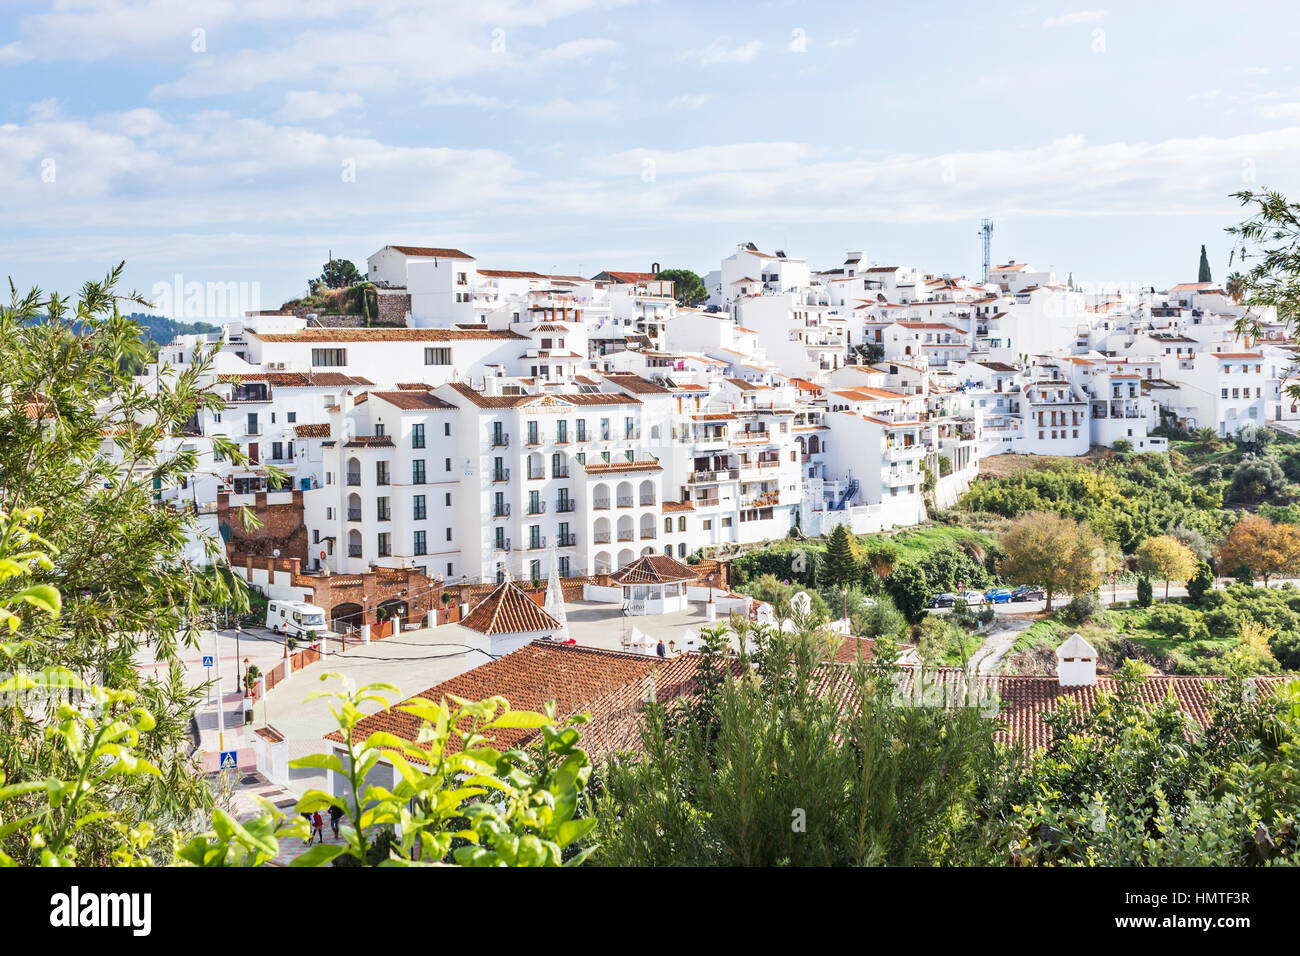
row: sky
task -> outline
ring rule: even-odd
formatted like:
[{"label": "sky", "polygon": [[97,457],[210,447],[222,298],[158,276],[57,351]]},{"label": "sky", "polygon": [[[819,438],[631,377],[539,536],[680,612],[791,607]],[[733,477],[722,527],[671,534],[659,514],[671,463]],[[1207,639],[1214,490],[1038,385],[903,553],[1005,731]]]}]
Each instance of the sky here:
[{"label": "sky", "polygon": [[485,267],[574,273],[680,267],[706,273],[743,241],[806,259],[816,268],[839,266],[847,251],[940,274],[979,276],[981,218],[994,219],[993,259],[1024,261],[1097,286],[1194,281],[1202,242],[1217,280],[1229,271],[1226,226],[1242,218],[1233,191],[1267,186],[1300,199],[1300,6],[1293,3],[982,3],[636,2],[632,0],[255,0],[0,0],[0,270],[19,286],[68,292],[126,259],[124,286],[159,300],[162,313],[176,314],[176,283],[244,283],[264,309],[301,294],[331,253],[358,263],[387,243],[459,247]]}]

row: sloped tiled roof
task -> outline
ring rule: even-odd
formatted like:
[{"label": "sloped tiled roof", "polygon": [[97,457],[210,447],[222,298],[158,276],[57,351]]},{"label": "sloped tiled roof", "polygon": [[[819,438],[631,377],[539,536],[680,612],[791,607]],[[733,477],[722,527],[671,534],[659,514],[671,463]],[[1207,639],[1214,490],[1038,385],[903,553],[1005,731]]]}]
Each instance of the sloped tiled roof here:
[{"label": "sloped tiled roof", "polygon": [[474,607],[460,623],[464,627],[489,635],[498,634],[556,630],[560,627],[559,622],[535,602],[512,581],[505,581]]},{"label": "sloped tiled roof", "polygon": [[310,423],[304,424],[296,425],[294,430],[297,437],[302,438],[328,438],[331,432],[329,423]]},{"label": "sloped tiled roof", "polygon": [[290,333],[249,333],[264,342],[275,343],[295,343],[308,342],[335,343],[401,341],[420,341],[449,342],[479,340],[527,340],[527,336],[505,330],[450,328],[385,328],[323,328],[305,329]]},{"label": "sloped tiled roof", "polygon": [[455,248],[428,247],[402,245],[391,245],[389,247],[409,256],[463,259],[472,259],[475,258]]},{"label": "sloped tiled roof", "polygon": [[373,397],[383,400],[403,410],[436,409],[456,409],[454,405],[439,398],[429,392],[409,389],[390,392],[372,392]]},{"label": "sloped tiled roof", "polygon": [[699,576],[691,567],[666,555],[644,555],[615,572],[610,577],[619,585],[648,583],[661,584],[696,580]]}]

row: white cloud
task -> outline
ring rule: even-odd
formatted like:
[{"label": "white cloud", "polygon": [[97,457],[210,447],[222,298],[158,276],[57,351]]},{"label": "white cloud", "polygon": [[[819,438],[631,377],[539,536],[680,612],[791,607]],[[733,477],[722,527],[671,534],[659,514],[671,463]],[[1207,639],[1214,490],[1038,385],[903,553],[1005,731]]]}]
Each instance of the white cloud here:
[{"label": "white cloud", "polygon": [[688,51],[684,58],[695,59],[701,66],[729,63],[746,63],[752,61],[759,53],[763,46],[761,41],[754,40],[738,45],[732,45],[729,37],[721,37],[711,41],[705,48]]},{"label": "white cloud", "polygon": [[360,109],[364,104],[363,98],[357,93],[340,93],[317,91],[304,91],[292,90],[285,93],[283,104],[277,115],[281,119],[291,123],[299,123],[331,117],[342,111]]},{"label": "white cloud", "polygon": [[1060,15],[1044,20],[1043,27],[1050,28],[1079,25],[1098,22],[1105,19],[1108,15],[1108,10],[1085,10]]},{"label": "white cloud", "polygon": [[581,38],[562,43],[537,55],[534,62],[541,64],[570,61],[598,54],[610,53],[617,49],[617,44],[612,40],[605,38]]},{"label": "white cloud", "polygon": [[1269,119],[1300,119],[1300,102],[1288,102],[1286,103],[1277,103],[1264,105],[1257,107],[1257,111],[1260,116]]},{"label": "white cloud", "polygon": [[669,110],[675,110],[684,109],[693,111],[702,108],[712,98],[712,94],[695,93],[681,95],[671,98],[666,105]]},{"label": "white cloud", "polygon": [[575,100],[563,97],[559,97],[540,103],[520,107],[525,113],[539,120],[569,120],[609,116],[615,112],[615,104],[611,101],[599,99],[581,99]]}]

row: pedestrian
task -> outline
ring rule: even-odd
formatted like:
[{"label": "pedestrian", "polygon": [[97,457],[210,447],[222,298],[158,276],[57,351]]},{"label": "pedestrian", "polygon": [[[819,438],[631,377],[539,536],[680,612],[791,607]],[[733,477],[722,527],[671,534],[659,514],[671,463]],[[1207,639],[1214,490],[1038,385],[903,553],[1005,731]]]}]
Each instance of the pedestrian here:
[{"label": "pedestrian", "polygon": [[324,823],[319,811],[313,813],[312,824],[312,832],[313,838],[319,838],[320,843],[324,842],[323,829]]},{"label": "pedestrian", "polygon": [[330,806],[329,813],[333,835],[336,840],[340,835],[340,822],[343,815],[343,810],[335,804]]},{"label": "pedestrian", "polygon": [[666,658],[667,654],[664,642],[660,639],[657,645],[657,655],[661,658]]}]

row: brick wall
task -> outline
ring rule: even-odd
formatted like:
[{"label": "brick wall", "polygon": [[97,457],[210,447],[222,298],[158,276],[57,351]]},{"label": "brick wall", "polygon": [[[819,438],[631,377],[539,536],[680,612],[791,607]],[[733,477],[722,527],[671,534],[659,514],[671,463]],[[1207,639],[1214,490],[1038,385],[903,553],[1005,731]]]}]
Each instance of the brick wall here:
[{"label": "brick wall", "polygon": [[[302,492],[294,489],[290,502],[268,504],[266,491],[257,493],[249,510],[262,522],[258,528],[245,528],[240,507],[230,505],[228,492],[219,491],[217,503],[218,523],[226,542],[228,553],[258,556],[269,556],[278,549],[283,559],[297,558],[306,563],[309,551],[308,535],[303,520]],[[285,492],[278,492],[276,497],[282,497]]]}]

